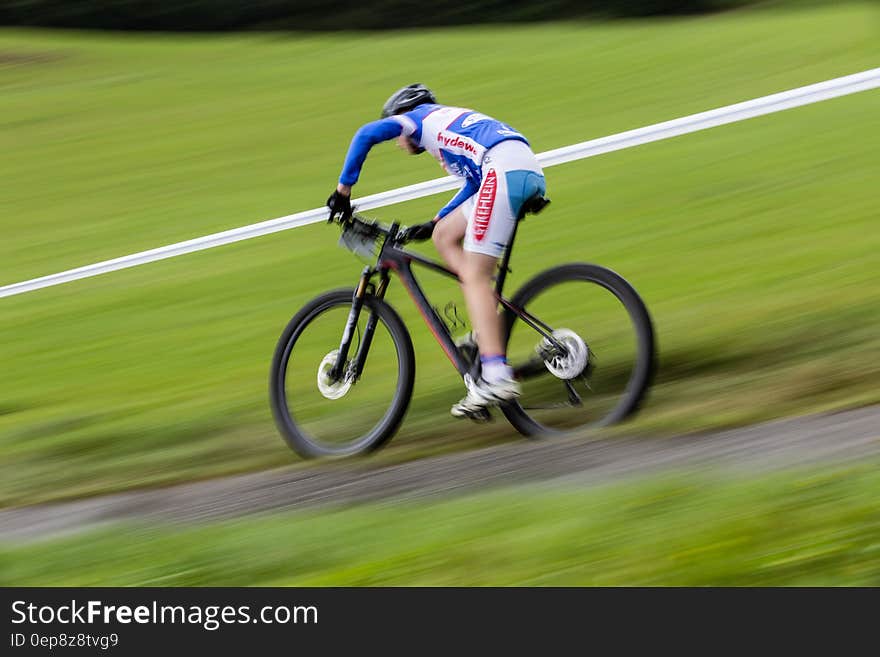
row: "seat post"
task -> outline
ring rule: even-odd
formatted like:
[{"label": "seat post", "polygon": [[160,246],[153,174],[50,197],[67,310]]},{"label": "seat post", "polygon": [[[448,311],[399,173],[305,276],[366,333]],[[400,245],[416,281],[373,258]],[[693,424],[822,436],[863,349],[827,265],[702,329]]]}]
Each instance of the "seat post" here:
[{"label": "seat post", "polygon": [[521,216],[517,218],[509,241],[501,260],[499,264],[499,271],[496,277],[496,283],[495,288],[496,296],[500,297],[502,292],[503,287],[506,276],[509,271],[508,267],[514,242],[519,224],[522,219],[522,212]]},{"label": "seat post", "polygon": [[550,199],[545,197],[542,193],[536,193],[525,201],[520,208],[517,216],[509,242],[499,265],[500,270],[496,278],[496,282],[495,289],[496,295],[500,298],[506,276],[510,271],[508,267],[516,234],[520,223],[528,213],[535,214],[540,212],[550,203]]}]

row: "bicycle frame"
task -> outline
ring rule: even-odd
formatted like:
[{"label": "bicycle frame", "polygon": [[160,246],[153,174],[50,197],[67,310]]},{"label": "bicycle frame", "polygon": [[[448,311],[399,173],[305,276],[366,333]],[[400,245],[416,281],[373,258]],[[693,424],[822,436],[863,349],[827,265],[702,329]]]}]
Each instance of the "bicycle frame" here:
[{"label": "bicycle frame", "polygon": [[[471,364],[467,362],[456,345],[446,324],[439,316],[422,290],[412,271],[414,263],[428,268],[448,277],[459,280],[457,274],[438,262],[398,246],[397,237],[400,227],[399,223],[392,223],[389,229],[377,229],[387,236],[378,255],[376,266],[365,267],[353,296],[352,305],[342,337],[336,362],[328,375],[334,380],[341,378],[347,361],[352,339],[366,295],[370,294],[380,299],[384,298],[390,279],[389,271],[394,271],[400,279],[432,333],[450,361],[462,377],[470,372]],[[516,306],[501,293],[508,272],[513,243],[519,222],[517,221],[508,247],[499,264],[499,272],[496,278],[495,295],[500,304],[518,316],[528,325],[539,333],[561,352],[567,351],[552,335],[553,329],[530,314],[524,309]],[[375,314],[371,314],[361,340],[354,362],[354,375],[357,379],[361,374],[378,319]],[[528,364],[516,373],[521,376],[530,373],[534,364],[535,373],[545,371],[542,359],[540,363]],[[380,278],[377,286],[372,281],[376,276]]]}]

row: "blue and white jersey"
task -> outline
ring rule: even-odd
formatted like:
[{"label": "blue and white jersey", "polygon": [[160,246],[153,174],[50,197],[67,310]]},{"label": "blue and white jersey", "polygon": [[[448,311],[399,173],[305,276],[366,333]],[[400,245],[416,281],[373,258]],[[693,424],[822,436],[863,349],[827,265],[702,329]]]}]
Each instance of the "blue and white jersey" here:
[{"label": "blue and white jersey", "polygon": [[447,215],[478,190],[482,181],[482,164],[486,151],[504,140],[516,140],[529,144],[524,136],[506,124],[470,109],[432,104],[423,104],[408,112],[370,123],[362,127],[352,140],[340,179],[341,184],[352,185],[356,183],[368,151],[374,144],[395,138],[403,133],[434,157],[448,173],[463,179],[462,190],[438,213],[438,218]]},{"label": "blue and white jersey", "polygon": [[447,172],[458,177],[475,179],[479,182],[482,176],[481,168],[485,151],[503,141],[513,139],[529,143],[524,136],[509,126],[488,116],[470,109],[432,104],[424,104],[407,113],[390,117],[402,125],[403,133],[436,158]]}]

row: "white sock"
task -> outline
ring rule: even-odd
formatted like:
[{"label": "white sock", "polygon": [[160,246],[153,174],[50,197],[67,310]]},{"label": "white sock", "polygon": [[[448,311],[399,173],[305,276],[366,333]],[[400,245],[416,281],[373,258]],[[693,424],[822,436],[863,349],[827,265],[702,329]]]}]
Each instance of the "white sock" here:
[{"label": "white sock", "polygon": [[513,370],[508,364],[505,357],[501,356],[492,356],[487,358],[481,356],[481,377],[488,383],[493,384],[506,379],[513,379]]}]

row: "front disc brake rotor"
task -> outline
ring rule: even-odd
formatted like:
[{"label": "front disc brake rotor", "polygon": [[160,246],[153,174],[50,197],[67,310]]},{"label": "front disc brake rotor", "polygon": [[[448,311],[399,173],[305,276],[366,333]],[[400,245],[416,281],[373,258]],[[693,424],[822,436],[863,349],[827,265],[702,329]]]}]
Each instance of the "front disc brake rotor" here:
[{"label": "front disc brake rotor", "polygon": [[324,357],[319,366],[317,374],[317,385],[320,392],[325,398],[333,400],[341,398],[348,392],[352,385],[352,381],[345,378],[335,381],[330,380],[330,373],[337,360],[339,351],[337,349],[330,352]]}]

